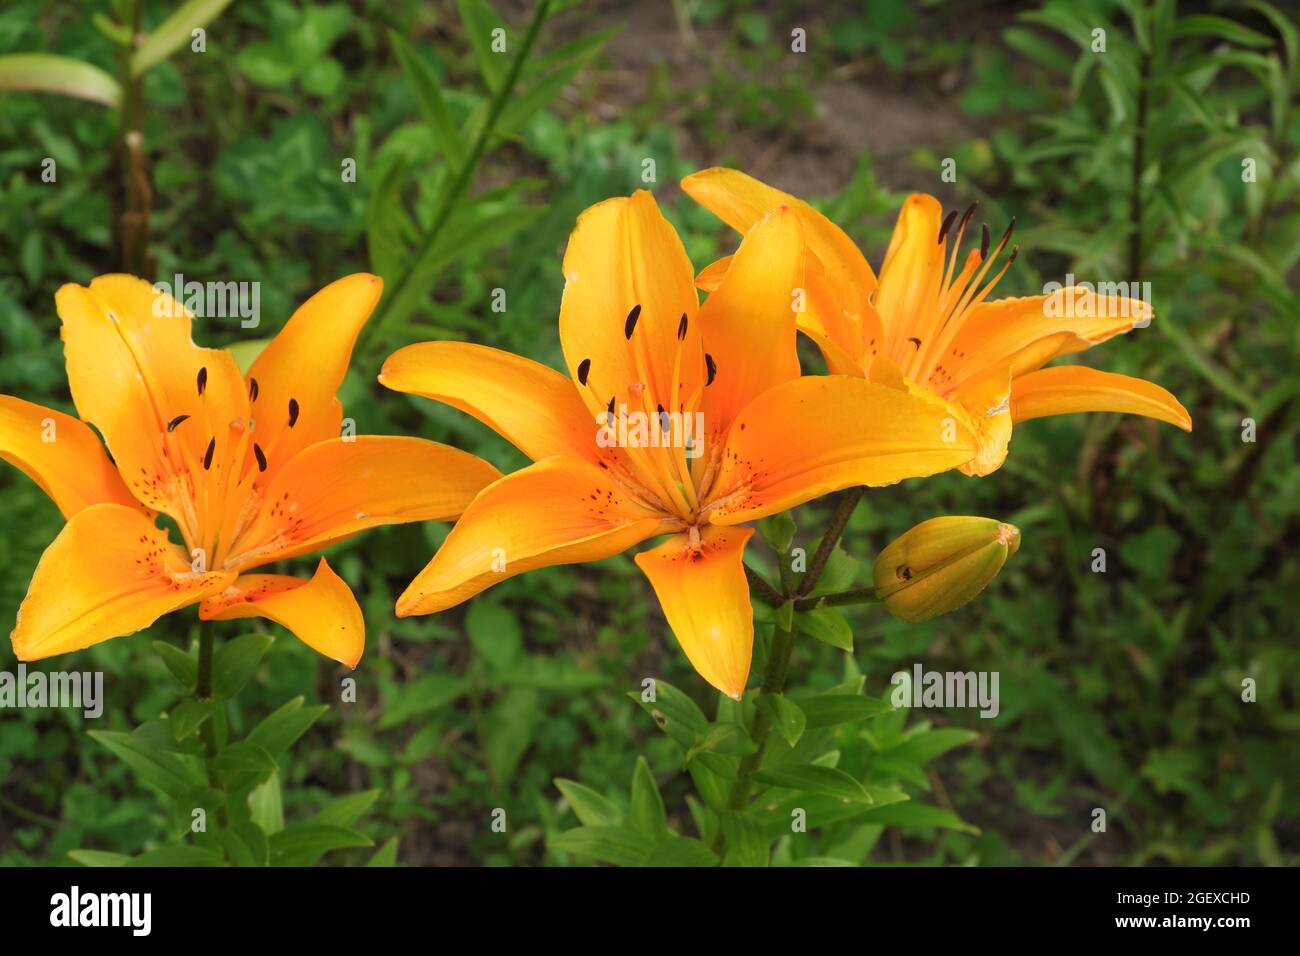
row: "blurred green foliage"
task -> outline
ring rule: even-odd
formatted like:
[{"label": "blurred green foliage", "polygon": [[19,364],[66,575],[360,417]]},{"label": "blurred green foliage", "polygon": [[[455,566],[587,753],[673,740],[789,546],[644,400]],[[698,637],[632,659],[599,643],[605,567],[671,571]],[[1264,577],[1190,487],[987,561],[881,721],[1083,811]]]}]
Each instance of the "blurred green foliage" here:
[{"label": "blurred green foliage", "polygon": [[[760,862],[756,831],[778,840],[772,862],[1285,864],[1297,861],[1300,705],[1297,416],[1300,42],[1294,17],[1262,3],[1080,2],[970,6],[938,2],[804,5],[679,0],[651,16],[610,3],[558,12],[491,134],[465,200],[452,204],[412,294],[367,332],[340,397],[362,432],[419,434],[465,447],[508,469],[523,463],[516,451],[464,414],[379,389],[373,376],[392,347],[429,337],[477,340],[558,366],[559,255],[576,215],[591,203],[644,186],[655,190],[701,268],[735,242],[706,212],[675,198],[677,178],[701,166],[791,160],[775,184],[815,201],[878,261],[907,190],[933,191],[950,204],[978,199],[991,226],[1016,215],[1022,254],[998,294],[1029,294],[1064,278],[1150,281],[1157,321],[1082,360],[1159,382],[1179,395],[1197,423],[1191,438],[1140,419],[1097,416],[1042,420],[1018,427],[1007,466],[978,482],[955,474],[870,492],[850,523],[840,570],[846,585],[868,583],[873,553],[914,523],[940,513],[992,515],[1020,526],[1024,545],[981,599],[938,621],[906,626],[871,607],[851,609],[854,653],[802,637],[795,644],[790,696],[886,695],[896,669],[998,670],[1003,707],[992,721],[967,712],[891,713],[814,728],[775,745],[823,757],[871,789],[909,796],[794,837],[779,799],[769,820],[721,819],[731,862]],[[393,600],[447,531],[442,526],[374,530],[328,555],[363,603],[368,636],[354,703],[342,701],[344,674],[281,632],[227,715],[236,736],[296,698],[327,706],[272,777],[287,821],[345,820],[374,845],[333,851],[331,863],[459,863],[710,862],[716,835],[694,792],[710,761],[737,759],[723,727],[739,716],[690,671],[629,557],[529,574],[439,617],[394,620]],[[145,76],[144,130],[154,178],[153,246],[160,274],[262,282],[263,337],[329,279],[368,268],[392,281],[414,262],[503,79],[478,42],[498,16],[487,3],[238,1],[209,26],[207,53],[177,53]],[[0,93],[0,391],[71,411],[52,301],[57,286],[111,270],[108,183],[115,114],[94,104],[51,96]],[[110,708],[94,723],[68,711],[7,711],[0,715],[0,863],[68,863],[75,848],[134,855],[165,844],[174,829],[165,803],[86,731],[126,732],[183,699],[149,639],[189,648],[194,621],[176,614],[145,632],[40,666],[103,670]],[[836,157],[806,133],[828,109],[825,84],[838,78],[945,106],[904,170],[881,171],[870,152],[851,157],[852,178],[828,188],[813,174]],[[0,610],[11,622],[39,556],[62,524],[57,511],[19,472],[0,470]],[[114,44],[78,6],[17,0],[0,11],[0,53],[46,50],[113,69]],[[717,751],[685,770],[684,748],[638,704],[647,677]],[[827,512],[824,502],[801,509],[795,544],[810,548]],[[195,326],[205,345],[240,341],[235,319]],[[499,3],[516,43],[527,16]],[[809,54],[789,53],[791,28],[807,30]],[[942,158],[957,158],[957,182],[939,180]],[[143,22],[157,24],[168,5],[147,2]],[[673,53],[646,56],[646,30]],[[57,161],[57,184],[39,178],[45,157]],[[505,312],[489,308],[494,288],[508,291]],[[1257,682],[1257,702],[1242,702],[1244,678]],[[1105,833],[1090,829],[1096,807],[1107,812]],[[1106,573],[1092,572],[1096,547],[1106,550]]]}]

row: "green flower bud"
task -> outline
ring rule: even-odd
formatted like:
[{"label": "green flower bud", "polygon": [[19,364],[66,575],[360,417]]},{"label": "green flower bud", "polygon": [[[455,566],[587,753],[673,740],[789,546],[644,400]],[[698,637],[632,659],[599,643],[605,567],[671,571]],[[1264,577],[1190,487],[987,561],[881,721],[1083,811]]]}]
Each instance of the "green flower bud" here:
[{"label": "green flower bud", "polygon": [[1009,556],[1018,549],[1020,536],[1017,527],[988,518],[961,516],[946,516],[931,519],[916,525],[891,543],[881,552],[874,565],[874,584],[887,609],[896,617],[909,622],[921,622],[956,609],[973,599],[999,571]]}]

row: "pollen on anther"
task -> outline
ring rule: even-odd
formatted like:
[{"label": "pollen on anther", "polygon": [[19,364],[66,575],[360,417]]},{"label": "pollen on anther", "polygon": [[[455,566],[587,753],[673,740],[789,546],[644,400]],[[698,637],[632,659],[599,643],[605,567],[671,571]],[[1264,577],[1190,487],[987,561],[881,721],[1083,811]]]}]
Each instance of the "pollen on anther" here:
[{"label": "pollen on anther", "polygon": [[625,323],[625,338],[630,339],[634,331],[641,312],[641,305],[637,304],[632,308],[627,317]]},{"label": "pollen on anther", "polygon": [[688,328],[688,318],[686,312],[681,315],[677,332],[677,338],[682,341],[686,336]]},{"label": "pollen on anther", "polygon": [[254,454],[258,464],[259,471],[265,472],[267,468],[267,460],[265,454],[258,443],[254,443],[253,448]]},{"label": "pollen on anther", "polygon": [[299,404],[295,398],[290,398],[288,405],[289,418],[288,419],[288,427],[293,428],[299,416]]},{"label": "pollen on anther", "polygon": [[196,381],[197,393],[201,396],[204,392],[206,387],[208,375],[207,369],[205,365],[198,371]]},{"label": "pollen on anther", "polygon": [[711,385],[716,376],[717,370],[717,365],[711,354],[706,353],[705,358],[707,374],[706,385]]},{"label": "pollen on anther", "polygon": [[169,421],[166,427],[167,432],[173,432],[178,426],[191,417],[189,414],[182,414]]},{"label": "pollen on anther", "polygon": [[214,454],[215,448],[215,437],[211,438],[204,455],[203,460],[203,466],[205,470],[210,469]]},{"label": "pollen on anther", "polygon": [[591,358],[585,358],[580,363],[577,370],[577,376],[580,384],[586,386],[591,364]]},{"label": "pollen on anther", "polygon": [[249,378],[249,391],[250,401],[256,402],[259,394],[259,388],[257,380],[254,378]]}]

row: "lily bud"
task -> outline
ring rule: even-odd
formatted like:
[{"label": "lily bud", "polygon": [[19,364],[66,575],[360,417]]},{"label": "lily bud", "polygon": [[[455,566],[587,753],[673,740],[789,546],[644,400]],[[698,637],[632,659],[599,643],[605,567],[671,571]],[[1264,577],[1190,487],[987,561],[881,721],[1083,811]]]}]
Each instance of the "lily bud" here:
[{"label": "lily bud", "polygon": [[909,622],[921,622],[956,609],[973,599],[999,571],[1009,556],[1018,549],[1020,534],[1015,526],[987,518],[963,516],[946,516],[931,519],[916,525],[891,543],[878,556],[874,568],[874,584],[888,611],[896,617]]}]

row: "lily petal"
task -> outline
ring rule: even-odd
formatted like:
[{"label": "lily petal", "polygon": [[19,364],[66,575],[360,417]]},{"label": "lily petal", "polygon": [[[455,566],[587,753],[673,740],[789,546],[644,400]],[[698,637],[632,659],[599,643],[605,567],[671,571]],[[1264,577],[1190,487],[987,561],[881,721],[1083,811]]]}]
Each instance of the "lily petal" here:
[{"label": "lily petal", "polygon": [[113,503],[94,504],[74,514],[40,559],[10,637],[18,659],[31,661],[84,648],[102,641],[140,631],[165,614],[194,603],[228,585],[235,577],[233,572],[195,572],[181,549],[168,542],[166,534],[137,509]]},{"label": "lily petal", "polygon": [[72,416],[10,396],[0,395],[0,457],[19,468],[41,487],[59,508],[66,519],[90,505],[111,502],[138,509],[140,505],[132,495],[106,454],[98,437],[90,427]]},{"label": "lily petal", "polygon": [[742,234],[746,233],[771,210],[784,204],[796,211],[804,227],[809,249],[822,264],[829,280],[846,307],[855,313],[877,286],[876,276],[857,246],[838,226],[807,203],[737,170],[719,167],[699,171],[683,179],[680,186],[691,198]]},{"label": "lily petal", "polygon": [[597,461],[596,424],[570,378],[543,365],[511,353],[481,345],[456,342],[426,342],[403,347],[386,360],[378,381],[395,391],[416,394],[448,404],[475,417],[512,443],[534,461],[560,454]]},{"label": "lily petal", "polygon": [[892,484],[906,478],[929,475],[962,465],[974,456],[977,444],[968,424],[941,403],[926,400],[889,386],[847,376],[802,377],[768,390],[744,409],[732,427],[711,499],[709,521],[732,525],[773,514],[839,489],[859,485],[876,486]]},{"label": "lily petal", "polygon": [[1188,412],[1171,393],[1159,386],[1143,379],[1102,371],[1083,366],[1055,366],[1018,377],[1011,384],[1011,415],[1016,422],[1060,414],[1103,411],[1136,414],[1168,423],[1188,432],[1192,431],[1192,421]]},{"label": "lily petal", "polygon": [[[693,320],[698,307],[693,271],[679,236],[660,212],[649,192],[638,191],[629,198],[610,199],[587,209],[579,218],[569,240],[563,262],[565,281],[559,320],[561,343],[571,376],[578,382],[580,366],[585,365],[587,407],[593,411],[605,406],[611,395],[625,396],[629,385],[643,381],[636,358],[639,354],[649,387],[660,403],[668,405],[681,316],[688,316],[687,332],[680,348],[692,361],[682,365],[683,392],[687,395],[703,373],[697,324]],[[629,322],[630,313],[639,306],[636,320]]]},{"label": "lily petal", "polygon": [[753,616],[742,558],[745,545],[754,529],[709,526],[702,528],[699,545],[692,545],[686,534],[675,534],[656,548],[636,555],[635,561],[652,583],[671,629],[697,672],[714,687],[736,700],[742,697],[750,668],[753,640]]},{"label": "lily petal", "polygon": [[1053,294],[996,300],[975,305],[948,347],[932,382],[939,389],[953,388],[995,366],[1010,364],[1013,376],[1035,370],[1057,357],[1082,351],[1152,320],[1154,314],[1149,304],[1137,299],[1101,296],[1085,288],[1070,287]]},{"label": "lily petal", "polygon": [[943,214],[942,206],[934,197],[924,194],[911,194],[902,206],[880,273],[880,282],[874,303],[893,353],[892,344],[913,333],[918,317],[930,315],[936,310],[943,275],[945,246],[937,242]]},{"label": "lily petal", "polygon": [[315,550],[376,525],[431,520],[450,520],[462,513],[480,490],[501,476],[492,465],[466,452],[431,441],[402,436],[359,436],[350,440],[336,438],[307,447],[286,464],[267,487],[259,512],[229,549],[231,566],[246,568]]},{"label": "lily petal", "polygon": [[248,401],[241,373],[229,351],[197,347],[191,339],[191,318],[180,304],[142,279],[122,274],[95,277],[88,288],[68,283],[56,292],[56,307],[61,319],[69,383],[80,418],[97,426],[130,490],[141,503],[183,522],[187,517],[181,503],[188,500],[184,474],[193,463],[201,461],[210,440],[226,438],[232,423],[248,418]]},{"label": "lily petal", "polygon": [[705,418],[720,434],[750,400],[774,385],[798,377],[800,370],[796,347],[795,295],[804,285],[805,242],[798,216],[787,206],[780,206],[763,218],[744,237],[721,284],[700,309],[699,320],[705,350],[716,362],[717,376],[704,392]]},{"label": "lily petal", "polygon": [[301,305],[248,369],[249,389],[256,382],[253,416],[255,421],[254,438],[267,456],[268,467],[257,483],[264,488],[295,454],[313,443],[340,436],[342,408],[335,395],[345,376],[356,338],[382,295],[383,283],[379,276],[361,273],[339,279],[322,288]]},{"label": "lily petal", "polygon": [[364,621],[362,612],[352,591],[322,557],[311,580],[284,575],[252,574],[240,576],[223,591],[204,600],[199,607],[199,618],[206,620],[228,620],[263,616],[283,626],[315,651],[354,669],[364,650]]},{"label": "lily petal", "polygon": [[399,617],[431,613],[451,607],[511,576],[537,568],[603,559],[615,555],[659,532],[661,516],[636,502],[613,480],[607,470],[579,459],[548,458],[502,478],[482,491],[464,513],[436,555],[399,597],[396,609]]}]

